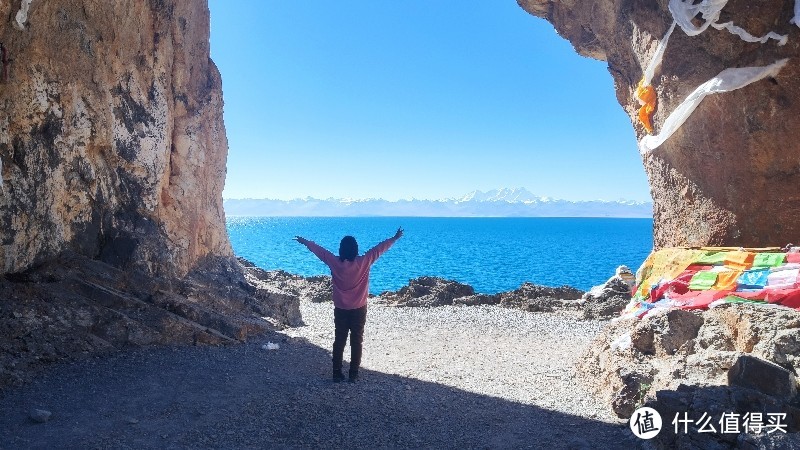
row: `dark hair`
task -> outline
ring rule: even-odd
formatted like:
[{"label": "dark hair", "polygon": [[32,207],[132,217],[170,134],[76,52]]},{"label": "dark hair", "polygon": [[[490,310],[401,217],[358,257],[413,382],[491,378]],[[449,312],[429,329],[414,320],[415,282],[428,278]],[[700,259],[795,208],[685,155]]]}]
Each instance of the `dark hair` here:
[{"label": "dark hair", "polygon": [[358,255],[358,245],[356,239],[352,236],[346,236],[341,239],[339,250],[339,258],[342,262],[346,260],[353,261]]}]

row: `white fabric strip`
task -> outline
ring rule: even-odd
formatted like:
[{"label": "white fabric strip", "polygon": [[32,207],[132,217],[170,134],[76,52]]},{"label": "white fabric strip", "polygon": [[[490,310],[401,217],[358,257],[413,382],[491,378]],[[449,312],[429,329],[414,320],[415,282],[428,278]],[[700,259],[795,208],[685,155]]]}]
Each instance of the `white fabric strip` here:
[{"label": "white fabric strip", "polygon": [[16,13],[15,18],[14,25],[17,29],[21,30],[25,30],[25,23],[26,23],[30,5],[33,0],[21,0],[20,10]]},{"label": "white fabric strip", "polygon": [[708,95],[736,90],[769,76],[776,76],[789,59],[782,59],[770,65],[761,67],[729,68],[722,71],[716,76],[698,87],[673,111],[665,121],[658,135],[648,135],[641,139],[639,143],[640,152],[644,155],[657,148],[677,130],[688,118],[704,98]]},{"label": "white fabric strip", "polygon": [[739,36],[743,41],[754,43],[765,43],[770,39],[778,40],[777,45],[782,46],[788,42],[788,35],[781,35],[774,32],[770,32],[764,36],[759,38],[752,35],[742,28],[736,25],[732,22],[727,22],[723,24],[715,23],[711,26],[718,30],[726,29],[731,33]]}]

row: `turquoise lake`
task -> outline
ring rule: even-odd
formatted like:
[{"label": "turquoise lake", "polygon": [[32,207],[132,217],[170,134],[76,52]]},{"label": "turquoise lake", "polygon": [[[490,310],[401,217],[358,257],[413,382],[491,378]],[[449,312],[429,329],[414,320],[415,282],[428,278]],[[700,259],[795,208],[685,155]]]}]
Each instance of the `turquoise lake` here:
[{"label": "turquoise lake", "polygon": [[634,272],[652,250],[652,219],[582,218],[432,218],[410,217],[229,217],[227,226],[234,252],[267,270],[280,269],[303,275],[329,274],[328,268],[303,246],[291,239],[297,234],[338,253],[339,240],[345,235],[356,236],[361,254],[380,241],[393,235],[398,226],[404,227],[405,236],[377,261],[372,269],[370,291],[375,294],[388,290],[396,290],[407,284],[409,279],[425,275],[444,277],[472,285],[477,292],[493,293],[515,289],[526,281],[549,286],[569,285],[585,290],[608,279],[619,265],[628,265]]}]

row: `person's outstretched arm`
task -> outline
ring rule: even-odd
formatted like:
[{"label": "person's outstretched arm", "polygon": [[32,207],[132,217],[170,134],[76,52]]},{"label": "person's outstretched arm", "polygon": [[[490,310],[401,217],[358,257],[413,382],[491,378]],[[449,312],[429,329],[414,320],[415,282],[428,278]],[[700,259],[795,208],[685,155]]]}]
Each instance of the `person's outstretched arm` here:
[{"label": "person's outstretched arm", "polygon": [[323,262],[327,265],[330,266],[332,262],[338,258],[326,249],[320,246],[312,241],[306,239],[299,236],[295,236],[294,240],[304,245]]},{"label": "person's outstretched arm", "polygon": [[403,230],[400,226],[394,236],[383,241],[378,244],[365,253],[365,258],[369,264],[373,263],[385,252],[399,239],[403,236]]}]

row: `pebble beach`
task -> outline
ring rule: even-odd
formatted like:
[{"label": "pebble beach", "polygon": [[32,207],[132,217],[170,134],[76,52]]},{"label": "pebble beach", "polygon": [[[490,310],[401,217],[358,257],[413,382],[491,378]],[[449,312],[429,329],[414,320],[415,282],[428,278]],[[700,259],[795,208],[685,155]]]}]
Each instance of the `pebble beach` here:
[{"label": "pebble beach", "polygon": [[[403,448],[611,448],[634,445],[628,427],[588,394],[575,378],[575,361],[606,322],[579,319],[576,312],[534,313],[494,306],[409,308],[370,303],[360,381],[354,384],[330,382],[330,345],[333,339],[332,304],[301,302],[304,326],[288,329],[244,344],[219,347],[172,347],[131,350],[58,365],[25,386],[7,389],[0,398],[0,448],[80,447],[85,448]],[[35,423],[29,415],[36,408],[53,413],[46,423]],[[265,350],[268,343],[278,344],[279,349]],[[345,349],[345,368],[350,353]]]}]

